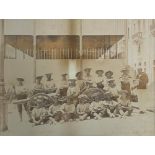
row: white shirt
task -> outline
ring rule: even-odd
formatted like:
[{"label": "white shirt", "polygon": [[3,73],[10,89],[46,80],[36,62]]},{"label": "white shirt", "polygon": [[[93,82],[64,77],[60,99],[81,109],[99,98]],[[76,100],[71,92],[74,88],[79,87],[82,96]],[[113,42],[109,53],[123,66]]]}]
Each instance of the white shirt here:
[{"label": "white shirt", "polygon": [[70,96],[76,94],[76,87],[69,87],[67,91],[67,96]]},{"label": "white shirt", "polygon": [[44,85],[45,89],[55,88],[53,87],[55,87],[55,83],[52,79],[51,81],[45,81],[45,87]]},{"label": "white shirt", "polygon": [[97,76],[95,79],[95,81],[96,83],[103,82],[104,85],[104,76]]},{"label": "white shirt", "polygon": [[16,94],[18,95],[22,93],[24,93],[28,90],[24,87],[26,86],[20,85],[22,86],[18,85],[15,87]]}]

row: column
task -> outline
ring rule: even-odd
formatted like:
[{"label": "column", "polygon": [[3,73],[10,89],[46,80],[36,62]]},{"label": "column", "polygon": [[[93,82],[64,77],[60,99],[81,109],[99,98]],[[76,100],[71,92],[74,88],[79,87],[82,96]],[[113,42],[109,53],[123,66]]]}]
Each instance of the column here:
[{"label": "column", "polygon": [[125,22],[124,26],[125,24],[125,52],[124,56],[125,58],[124,57],[125,62],[123,63],[128,64],[128,56],[129,58],[128,49],[128,21],[126,18],[124,22]]},{"label": "column", "polygon": [[79,49],[80,57],[80,66],[81,72],[83,70],[82,61],[83,57],[82,59],[83,55],[83,49],[82,36],[83,32],[82,31],[82,18],[80,21],[80,36],[79,34],[80,38],[80,51]]},{"label": "column", "polygon": [[116,42],[115,48],[116,54],[115,59],[118,59],[118,43]]},{"label": "column", "polygon": [[4,45],[5,47],[4,42],[4,21],[2,18],[0,21],[0,132],[3,131],[7,130],[8,129],[7,122],[8,109],[7,108],[7,102],[5,97],[5,93],[4,78],[4,57],[5,49]]},{"label": "column", "polygon": [[33,80],[35,83],[36,73],[36,53],[37,55],[36,48],[36,22],[34,18],[33,23]]},{"label": "column", "polygon": [[108,59],[111,59],[111,46],[112,48],[111,43],[111,38],[109,34],[109,48]]}]

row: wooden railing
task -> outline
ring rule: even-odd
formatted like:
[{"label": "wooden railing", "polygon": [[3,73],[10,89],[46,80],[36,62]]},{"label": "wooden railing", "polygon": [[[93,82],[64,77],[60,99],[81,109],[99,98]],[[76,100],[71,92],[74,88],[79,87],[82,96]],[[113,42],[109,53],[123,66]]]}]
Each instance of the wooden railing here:
[{"label": "wooden railing", "polygon": [[75,48],[77,49],[67,48],[53,48],[51,49],[37,50],[37,53],[36,58],[39,59],[78,59],[80,58],[79,49]]},{"label": "wooden railing", "polygon": [[[49,49],[37,50],[36,53],[36,59],[80,59],[80,53],[79,49],[65,48],[51,48],[53,49]],[[106,50],[103,48],[86,48],[84,49],[83,49],[81,58],[84,59],[120,59],[125,57],[121,56],[124,53],[115,51]],[[26,59],[33,58],[33,51],[32,49],[28,49],[23,51],[18,50],[10,51],[9,50],[5,52],[5,59]]]}]

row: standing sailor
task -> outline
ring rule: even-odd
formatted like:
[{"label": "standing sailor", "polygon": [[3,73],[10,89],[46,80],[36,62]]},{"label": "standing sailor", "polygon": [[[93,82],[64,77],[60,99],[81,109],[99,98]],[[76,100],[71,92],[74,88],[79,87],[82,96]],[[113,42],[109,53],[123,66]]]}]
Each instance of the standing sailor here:
[{"label": "standing sailor", "polygon": [[46,76],[46,80],[44,86],[44,87],[48,92],[48,90],[52,92],[55,92],[56,90],[56,86],[54,81],[53,78],[51,78],[52,73],[45,74]]},{"label": "standing sailor", "polygon": [[109,81],[114,79],[113,76],[113,72],[109,70],[109,72],[108,70],[105,74],[104,86],[107,87],[108,87]]},{"label": "standing sailor", "polygon": [[68,80],[67,75],[69,74],[65,73],[61,75],[62,77],[61,81],[60,82],[60,87],[68,87]]},{"label": "standing sailor", "polygon": [[68,97],[72,97],[73,99],[74,104],[76,105],[77,103],[76,90],[76,79],[69,79],[69,86],[67,91],[67,95]]},{"label": "standing sailor", "polygon": [[90,89],[90,87],[94,87],[95,86],[95,82],[94,84],[93,78],[91,74],[91,68],[85,68],[84,71],[85,74],[83,79],[84,79],[86,84]]},{"label": "standing sailor", "polygon": [[44,90],[44,86],[42,82],[41,81],[43,76],[37,76],[36,79],[36,81],[34,85],[33,91],[33,95],[37,93],[39,93],[43,91]]},{"label": "standing sailor", "polygon": [[101,89],[105,88],[104,87],[104,76],[103,75],[104,71],[102,70],[96,70],[96,72],[97,76],[95,80],[96,84],[97,87]]},{"label": "standing sailor", "polygon": [[67,96],[74,96],[76,93],[76,79],[69,79],[69,86],[67,92]]},{"label": "standing sailor", "polygon": [[124,90],[126,90],[129,94],[130,96],[131,94],[131,83],[132,79],[130,75],[129,74],[129,68],[126,67],[121,70],[122,74],[120,78],[121,85],[121,89]]},{"label": "standing sailor", "polygon": [[138,68],[138,73],[136,77],[139,81],[138,89],[146,89],[147,87],[148,81],[148,77],[146,73],[142,71],[142,68]]},{"label": "standing sailor", "polygon": [[77,80],[76,81],[76,94],[77,96],[82,93],[86,88],[87,90],[86,84],[84,79],[83,81],[83,75],[81,71],[79,72],[77,72],[76,75],[75,75]]},{"label": "standing sailor", "polygon": [[[17,100],[19,100],[26,99],[28,95],[28,92],[26,88],[25,87],[23,81],[24,83],[24,79],[22,78],[17,78],[18,83],[15,87],[15,95]],[[19,113],[20,121],[22,121],[22,104],[17,104],[17,108]],[[28,112],[27,105],[27,103],[24,103],[23,105],[25,109],[26,112]]]},{"label": "standing sailor", "polygon": [[67,75],[69,74],[65,73],[60,76],[62,76],[62,80],[60,82],[59,89],[57,90],[57,94],[59,94],[61,96],[67,96],[68,82],[68,80]]},{"label": "standing sailor", "polygon": [[[148,97],[147,99],[146,96],[143,94],[147,93],[147,86],[149,79],[148,80],[148,76],[144,71],[143,73],[142,68],[138,68],[138,73],[136,77],[138,81],[137,89],[138,89],[137,93],[139,100],[139,102],[143,103],[139,105],[141,106],[140,107],[141,111],[145,111],[145,109],[146,109],[148,105],[147,106],[148,101]],[[146,104],[143,104],[144,103]]]},{"label": "standing sailor", "polygon": [[84,76],[84,80],[87,81],[92,81],[91,68],[85,68],[84,71],[85,75]]}]

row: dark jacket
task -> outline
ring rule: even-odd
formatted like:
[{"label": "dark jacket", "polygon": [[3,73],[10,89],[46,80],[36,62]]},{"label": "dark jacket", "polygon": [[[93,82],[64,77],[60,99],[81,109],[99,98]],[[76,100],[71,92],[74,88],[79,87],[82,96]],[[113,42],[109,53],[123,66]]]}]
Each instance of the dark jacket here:
[{"label": "dark jacket", "polygon": [[143,73],[138,74],[136,78],[139,79],[139,84],[137,88],[140,89],[146,89],[147,87],[148,81],[148,77],[146,73],[142,72]]}]

